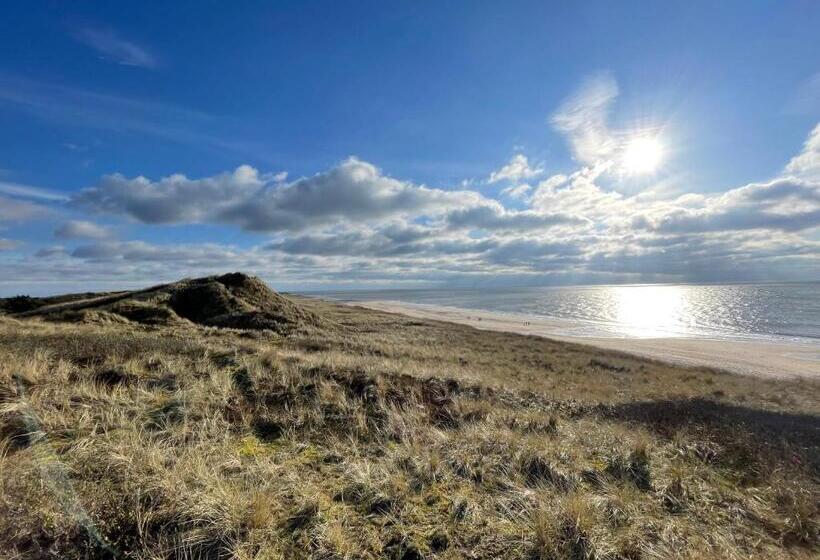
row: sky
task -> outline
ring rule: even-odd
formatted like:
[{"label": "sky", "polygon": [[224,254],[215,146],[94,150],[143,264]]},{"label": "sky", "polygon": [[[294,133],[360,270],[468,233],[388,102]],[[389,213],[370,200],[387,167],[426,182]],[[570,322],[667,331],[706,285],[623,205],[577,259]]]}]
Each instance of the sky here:
[{"label": "sky", "polygon": [[284,290],[450,287],[480,288],[602,283],[820,281],[820,4],[814,1],[636,2],[172,2],[31,2],[6,4],[0,23],[0,295],[54,293],[130,287],[235,270],[253,273]]}]

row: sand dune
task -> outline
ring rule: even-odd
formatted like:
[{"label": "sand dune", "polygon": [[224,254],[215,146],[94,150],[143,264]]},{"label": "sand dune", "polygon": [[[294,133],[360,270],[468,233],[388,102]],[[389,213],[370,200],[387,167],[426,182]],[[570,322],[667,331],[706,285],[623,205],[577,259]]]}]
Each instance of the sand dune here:
[{"label": "sand dune", "polygon": [[572,336],[567,334],[574,326],[573,322],[540,318],[528,315],[499,313],[425,304],[415,304],[393,301],[372,301],[355,303],[363,307],[402,314],[418,318],[440,320],[469,325],[480,329],[512,332],[546,337],[621,351],[677,364],[715,367],[740,374],[770,377],[809,377],[820,378],[820,344],[800,343],[682,338],[629,338]]}]

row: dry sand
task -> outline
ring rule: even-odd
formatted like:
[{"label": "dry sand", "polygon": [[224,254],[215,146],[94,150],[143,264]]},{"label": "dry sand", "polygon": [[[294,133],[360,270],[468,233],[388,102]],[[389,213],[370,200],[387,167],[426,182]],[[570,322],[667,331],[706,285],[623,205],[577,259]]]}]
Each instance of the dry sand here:
[{"label": "dry sand", "polygon": [[530,315],[499,313],[425,304],[415,304],[393,301],[354,302],[353,305],[389,312],[398,313],[417,318],[446,321],[468,325],[476,328],[540,336],[616,350],[676,364],[713,367],[736,373],[769,377],[810,377],[820,380],[820,344],[813,343],[748,341],[692,338],[629,338],[572,336],[567,334],[575,326],[573,322],[539,318]]}]

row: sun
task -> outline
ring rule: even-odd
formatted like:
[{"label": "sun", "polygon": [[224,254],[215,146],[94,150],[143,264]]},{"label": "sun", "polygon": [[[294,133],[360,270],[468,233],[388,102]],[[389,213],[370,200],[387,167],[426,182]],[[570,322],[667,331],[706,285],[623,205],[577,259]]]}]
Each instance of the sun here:
[{"label": "sun", "polygon": [[638,137],[631,140],[624,149],[622,160],[622,164],[625,171],[630,174],[645,174],[654,172],[659,166],[662,161],[664,153],[663,145],[655,138],[651,137]]}]

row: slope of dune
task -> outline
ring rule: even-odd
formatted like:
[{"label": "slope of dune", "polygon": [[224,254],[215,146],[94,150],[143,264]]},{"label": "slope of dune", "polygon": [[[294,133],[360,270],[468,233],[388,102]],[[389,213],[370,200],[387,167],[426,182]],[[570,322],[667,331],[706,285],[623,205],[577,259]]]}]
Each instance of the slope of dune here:
[{"label": "slope of dune", "polygon": [[319,326],[324,323],[318,316],[305,310],[289,299],[274,291],[258,278],[237,272],[222,275],[183,280],[141,290],[95,294],[91,293],[49,298],[30,298],[22,296],[0,300],[0,308],[13,316],[22,318],[37,317],[53,321],[90,322],[100,323],[130,321],[147,325],[162,325],[166,326],[192,324],[211,327],[257,330],[268,329],[284,335],[299,327],[307,325]]}]

